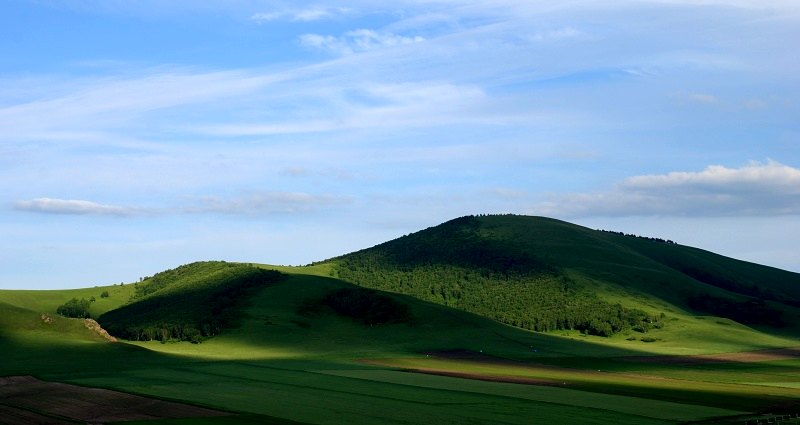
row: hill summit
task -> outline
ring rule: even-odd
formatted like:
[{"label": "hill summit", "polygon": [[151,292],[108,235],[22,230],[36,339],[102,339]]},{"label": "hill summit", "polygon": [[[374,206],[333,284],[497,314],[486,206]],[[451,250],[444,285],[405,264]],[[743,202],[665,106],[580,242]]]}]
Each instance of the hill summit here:
[{"label": "hill summit", "polygon": [[602,336],[630,330],[644,332],[664,325],[664,318],[671,312],[706,314],[724,317],[746,324],[780,327],[786,324],[785,314],[793,314],[800,298],[800,275],[785,271],[736,260],[664,240],[590,229],[550,218],[510,215],[462,217],[370,248],[332,259],[338,277],[365,287],[406,294],[425,300],[487,316],[505,323],[537,331],[571,329]]}]

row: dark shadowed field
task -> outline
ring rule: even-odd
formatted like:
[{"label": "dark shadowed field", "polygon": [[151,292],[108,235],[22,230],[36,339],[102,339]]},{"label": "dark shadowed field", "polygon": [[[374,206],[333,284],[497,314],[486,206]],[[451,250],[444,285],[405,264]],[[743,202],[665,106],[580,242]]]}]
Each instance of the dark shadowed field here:
[{"label": "dark shadowed field", "polygon": [[81,423],[96,423],[173,418],[195,418],[229,415],[224,412],[178,403],[164,401],[110,390],[43,381],[30,376],[0,377],[0,423],[7,425],[55,425]]}]

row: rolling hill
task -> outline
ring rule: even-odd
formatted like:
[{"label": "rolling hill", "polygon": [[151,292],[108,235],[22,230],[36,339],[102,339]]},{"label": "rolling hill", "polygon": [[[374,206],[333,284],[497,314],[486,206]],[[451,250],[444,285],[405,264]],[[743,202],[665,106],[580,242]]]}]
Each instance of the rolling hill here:
[{"label": "rolling hill", "polygon": [[796,332],[797,305],[800,300],[800,274],[736,260],[668,241],[594,230],[549,218],[503,215],[495,216],[464,217],[360,251],[330,260],[337,277],[362,286],[411,295],[418,298],[482,315],[516,326],[537,331],[577,330],[594,335],[607,336],[632,331],[644,334],[694,316],[716,316],[775,333]]},{"label": "rolling hill", "polygon": [[[800,363],[796,329],[800,282],[799,274],[736,260],[671,242],[589,229],[553,219],[504,215],[460,218],[366,249],[301,268],[211,261],[179,266],[134,283],[70,290],[0,292],[0,376],[33,375],[40,379],[118,390],[237,413],[227,417],[202,419],[207,424],[317,424],[512,423],[594,423],[598,424],[737,423],[761,413],[800,413],[800,391],[795,382]],[[122,341],[113,344],[84,319],[61,317],[56,311],[71,299],[87,300],[88,313]],[[196,422],[157,420],[152,425]]]}]

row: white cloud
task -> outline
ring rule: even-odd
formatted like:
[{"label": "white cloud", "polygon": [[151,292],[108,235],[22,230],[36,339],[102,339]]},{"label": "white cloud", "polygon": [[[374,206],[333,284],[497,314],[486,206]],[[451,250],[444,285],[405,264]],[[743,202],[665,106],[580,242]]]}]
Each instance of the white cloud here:
[{"label": "white cloud", "polygon": [[16,210],[40,213],[70,215],[99,215],[122,216],[136,215],[139,211],[131,208],[111,205],[107,205],[85,200],[71,200],[47,198],[38,198],[32,200],[15,202],[14,207]]},{"label": "white cloud", "polygon": [[308,34],[301,35],[299,38],[300,42],[303,46],[324,50],[343,55],[367,51],[377,50],[383,48],[405,45],[425,41],[425,38],[418,36],[409,37],[386,32],[380,32],[368,29],[356,29],[358,30],[349,31],[340,37],[336,37],[328,35]]},{"label": "white cloud", "polygon": [[731,190],[752,186],[756,186],[763,190],[784,192],[800,196],[800,170],[771,160],[764,164],[755,162],[739,168],[728,168],[718,165],[713,165],[700,172],[672,172],[665,175],[649,175],[632,177],[623,182],[623,187],[631,189],[651,189],[681,187],[708,188],[717,188],[721,190]]},{"label": "white cloud", "polygon": [[633,216],[659,215],[664,216],[767,216],[800,214],[800,170],[774,161],[764,163],[754,162],[739,168],[729,168],[713,164],[700,172],[672,172],[667,174],[636,176],[627,179],[608,192],[559,195],[533,209],[537,213],[566,217]]},{"label": "white cloud", "polygon": [[309,22],[332,18],[350,13],[351,9],[336,7],[312,6],[304,9],[295,9],[253,14],[250,19],[256,22],[261,23],[269,22],[279,20],[287,20],[291,22]]},{"label": "white cloud", "polygon": [[103,204],[85,200],[71,200],[48,198],[41,198],[13,203],[13,208],[18,211],[63,215],[101,215],[122,217],[144,215],[207,214],[223,214],[257,216],[280,214],[305,213],[324,207],[351,202],[347,197],[327,195],[316,195],[303,192],[264,191],[237,198],[223,198],[214,196],[191,198],[184,206],[155,208],[147,207],[127,207]]},{"label": "white cloud", "polygon": [[539,32],[536,33],[527,37],[531,41],[538,42],[542,42],[552,40],[558,40],[581,37],[584,34],[582,32],[572,27],[567,26],[562,28],[551,30]]},{"label": "white cloud", "polygon": [[252,20],[260,23],[263,22],[267,22],[277,20],[285,16],[282,12],[270,12],[268,13],[258,13],[254,14],[249,18]]}]

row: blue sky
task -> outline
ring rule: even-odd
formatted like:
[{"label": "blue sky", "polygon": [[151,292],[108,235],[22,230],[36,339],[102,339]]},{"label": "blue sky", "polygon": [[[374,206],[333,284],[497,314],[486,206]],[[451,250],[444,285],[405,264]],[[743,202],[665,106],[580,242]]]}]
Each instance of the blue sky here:
[{"label": "blue sky", "polygon": [[501,1],[296,2],[257,0],[208,1],[5,0],[0,7],[0,235],[0,288],[78,287],[129,281],[191,261],[215,259],[301,265],[359,249],[463,215],[485,213],[546,215],[593,227],[662,237],[739,258],[800,272],[800,58],[795,51],[800,35],[800,2],[751,0]]}]

